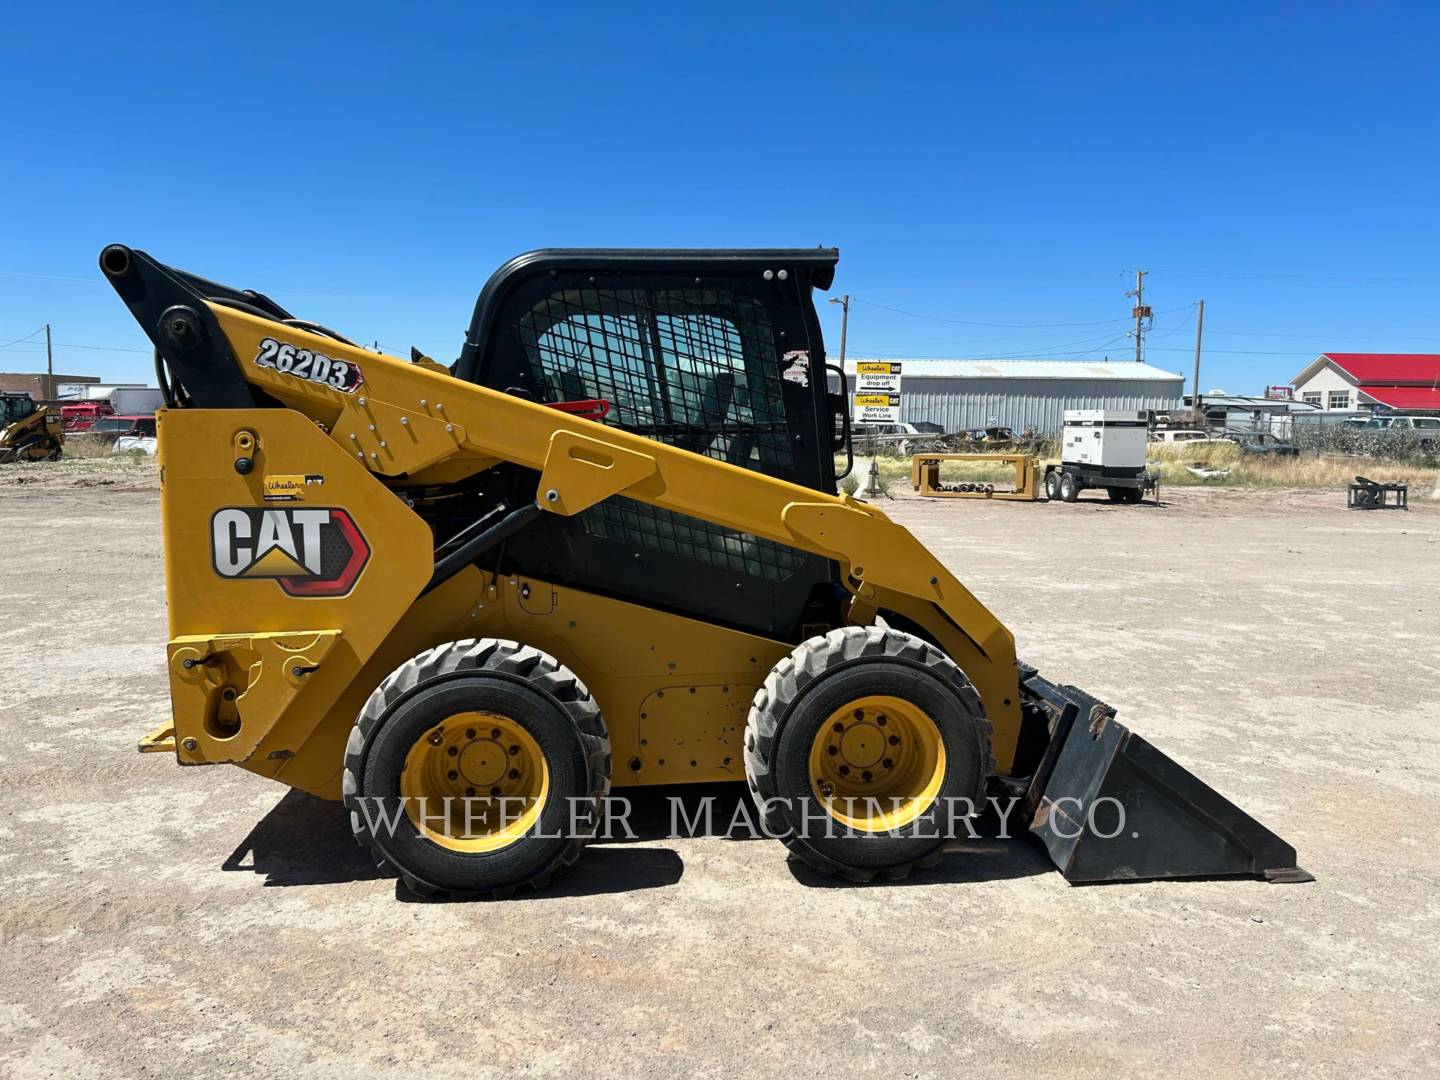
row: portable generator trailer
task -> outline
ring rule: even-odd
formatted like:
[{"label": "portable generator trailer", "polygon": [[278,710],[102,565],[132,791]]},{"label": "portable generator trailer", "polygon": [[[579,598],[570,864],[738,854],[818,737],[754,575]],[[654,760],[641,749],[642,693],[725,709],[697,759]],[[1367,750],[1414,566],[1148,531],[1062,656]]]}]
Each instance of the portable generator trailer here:
[{"label": "portable generator trailer", "polygon": [[1154,492],[1158,504],[1158,475],[1147,471],[1148,419],[1144,411],[1090,410],[1064,410],[1060,462],[1046,464],[1043,482],[1047,500],[1073,502],[1087,488],[1103,489],[1111,501],[1122,503],[1139,503],[1147,492]]},{"label": "portable generator trailer", "polygon": [[355,837],[418,892],[499,896],[542,883],[578,857],[611,787],[745,779],[768,829],[811,866],[852,879],[896,878],[939,859],[954,807],[992,792],[1024,793],[1029,825],[1069,881],[1239,875],[1299,881],[1295,850],[1121,725],[1109,707],[1016,661],[1013,635],[912,535],[874,508],[835,492],[835,458],[848,432],[844,394],[831,394],[813,291],[830,287],[838,251],[538,251],[507,262],[482,289],[460,358],[449,369],[415,352],[411,362],[369,352],[256,293],[218,285],[116,244],[101,252],[100,268],[153,342],[167,406],[158,415],[172,717],[140,744],[191,765],[226,762],[348,805]]}]

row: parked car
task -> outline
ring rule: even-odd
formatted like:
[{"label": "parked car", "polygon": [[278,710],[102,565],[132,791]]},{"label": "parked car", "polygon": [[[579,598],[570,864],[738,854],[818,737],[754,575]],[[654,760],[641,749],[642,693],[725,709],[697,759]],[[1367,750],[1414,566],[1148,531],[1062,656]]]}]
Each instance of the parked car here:
[{"label": "parked car", "polygon": [[856,423],[852,425],[852,441],[859,443],[869,441],[894,450],[903,456],[936,449],[944,430],[938,425],[926,422],[916,423]]},{"label": "parked car", "polygon": [[1019,438],[1013,430],[1007,427],[999,426],[993,426],[984,428],[971,429],[960,433],[975,442],[1002,443],[1014,442]]},{"label": "parked car", "polygon": [[1400,415],[1385,415],[1368,418],[1360,428],[1361,432],[1383,431],[1390,434],[1413,440],[1422,450],[1430,451],[1440,447],[1440,417]]},{"label": "parked car", "polygon": [[1298,447],[1272,434],[1264,433],[1236,433],[1224,437],[1238,445],[1241,453],[1247,455],[1298,456],[1300,452]]},{"label": "parked car", "polygon": [[149,455],[156,455],[158,448],[158,441],[155,436],[133,435],[123,435],[116,438],[111,454],[121,454],[139,452]]},{"label": "parked car", "polygon": [[88,434],[98,437],[108,442],[124,436],[137,436],[154,438],[156,434],[156,420],[154,415],[113,415],[99,418],[88,430]]},{"label": "parked car", "polygon": [[1178,430],[1158,430],[1150,432],[1149,439],[1153,443],[1169,444],[1204,441],[1213,441],[1211,436],[1207,431],[1191,429],[1180,429]]}]

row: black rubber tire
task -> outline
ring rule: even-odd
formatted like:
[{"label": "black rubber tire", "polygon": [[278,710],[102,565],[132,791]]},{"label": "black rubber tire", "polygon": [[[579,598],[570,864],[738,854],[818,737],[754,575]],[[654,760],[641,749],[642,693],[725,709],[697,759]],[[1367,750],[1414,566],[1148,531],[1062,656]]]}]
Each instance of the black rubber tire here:
[{"label": "black rubber tire", "polygon": [[1078,497],[1080,490],[1079,483],[1073,474],[1066,472],[1061,474],[1059,481],[1059,494],[1062,501],[1067,502],[1074,502]]},{"label": "black rubber tire", "polygon": [[[795,856],[822,873],[861,882],[880,876],[894,880],[938,861],[946,838],[940,813],[942,799],[965,797],[980,807],[995,766],[990,744],[991,728],[976,690],[956,665],[941,650],[911,634],[884,626],[844,627],[805,641],[774,667],[753,700],[746,727],[744,757],[748,784],[761,813],[766,834],[780,838]],[[808,812],[811,825],[825,816],[810,790],[809,749],[816,732],[833,710],[860,695],[884,692],[915,702],[938,723],[947,754],[946,774],[932,809],[894,835],[828,836],[805,835],[800,816]]]},{"label": "black rubber tire", "polygon": [[[387,677],[371,695],[353,726],[346,748],[342,791],[357,842],[370,849],[379,868],[396,870],[410,890],[420,896],[445,894],[457,899],[509,897],[522,885],[537,890],[575,862],[595,829],[611,782],[610,744],[600,711],[583,682],[554,658],[536,648],[489,637],[447,643],[412,658]],[[446,715],[491,704],[525,728],[540,746],[550,770],[551,791],[533,833],[491,853],[454,852],[422,837],[403,813],[392,832],[372,832],[360,798],[399,799],[401,766],[414,742]],[[571,799],[576,799],[573,835],[571,828]]]},{"label": "black rubber tire", "polygon": [[1047,500],[1054,501],[1059,501],[1059,473],[1053,470],[1046,473],[1044,480],[1044,489]]}]

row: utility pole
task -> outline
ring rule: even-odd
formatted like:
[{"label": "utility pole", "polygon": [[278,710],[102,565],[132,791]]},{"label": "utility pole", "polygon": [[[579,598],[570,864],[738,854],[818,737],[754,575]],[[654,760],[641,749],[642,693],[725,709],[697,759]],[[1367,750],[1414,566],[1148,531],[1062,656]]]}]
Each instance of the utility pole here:
[{"label": "utility pole", "polygon": [[1143,335],[1146,329],[1145,321],[1152,317],[1152,309],[1143,303],[1143,278],[1148,274],[1148,270],[1136,269],[1136,286],[1134,290],[1126,293],[1126,297],[1135,297],[1135,304],[1131,312],[1136,324],[1133,333],[1135,340],[1135,359],[1137,363],[1143,362]]},{"label": "utility pole", "polygon": [[829,303],[840,304],[842,308],[842,326],[840,350],[840,366],[843,372],[846,352],[846,341],[848,325],[848,314],[851,298],[849,294],[844,294],[842,298],[830,298]]},{"label": "utility pole", "polygon": [[1194,376],[1192,400],[1192,410],[1197,422],[1203,423],[1203,415],[1200,386],[1200,375],[1201,355],[1205,301],[1202,299],[1197,302],[1197,326],[1195,346]]},{"label": "utility pole", "polygon": [[45,327],[46,339],[47,365],[46,390],[45,397],[47,401],[55,400],[55,390],[53,370],[53,362],[51,340],[51,326],[47,323]]}]

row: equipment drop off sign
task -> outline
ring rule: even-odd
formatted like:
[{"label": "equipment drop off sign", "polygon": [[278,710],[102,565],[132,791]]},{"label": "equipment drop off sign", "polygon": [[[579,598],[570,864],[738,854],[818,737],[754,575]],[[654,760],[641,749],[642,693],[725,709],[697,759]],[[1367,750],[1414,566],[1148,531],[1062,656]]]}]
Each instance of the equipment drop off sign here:
[{"label": "equipment drop off sign", "polygon": [[901,362],[875,361],[858,361],[855,370],[855,384],[852,399],[852,420],[861,423],[898,423],[900,418],[900,398],[902,367]]}]

